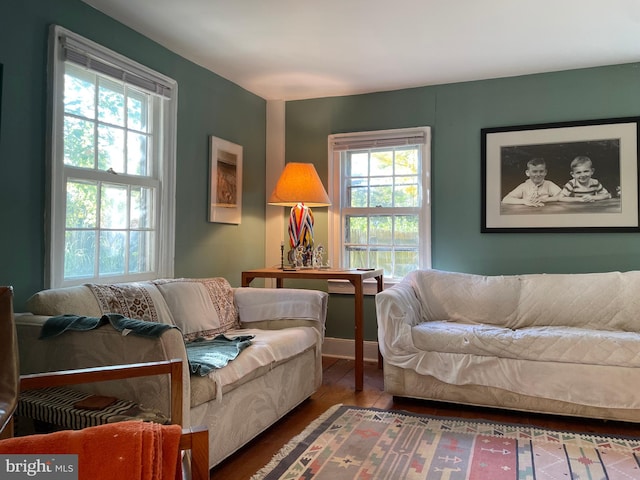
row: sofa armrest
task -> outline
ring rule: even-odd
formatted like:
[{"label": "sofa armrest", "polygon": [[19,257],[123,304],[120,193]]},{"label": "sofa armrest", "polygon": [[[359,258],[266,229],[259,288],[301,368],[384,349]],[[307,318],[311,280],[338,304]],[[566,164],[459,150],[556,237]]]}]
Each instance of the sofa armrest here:
[{"label": "sofa armrest", "polygon": [[[49,317],[29,314],[17,314],[15,318],[17,334],[21,374],[26,374],[112,365],[181,359],[183,370],[183,426],[189,426],[190,378],[188,362],[182,334],[178,329],[169,329],[158,337],[143,336],[131,334],[123,335],[109,325],[86,331],[68,331],[52,338],[39,339],[41,328]],[[159,409],[166,414],[170,414],[168,395],[170,385],[168,377],[160,379],[151,377],[144,379],[125,380],[92,384],[82,389],[89,392],[102,395],[110,395],[135,402],[145,407]]]},{"label": "sofa armrest", "polygon": [[416,351],[412,339],[411,328],[424,320],[424,310],[411,283],[403,280],[392,287],[377,294],[375,298],[378,329],[378,343],[381,355],[387,360],[395,358],[401,358],[405,355],[413,355]]},{"label": "sofa armrest", "polygon": [[234,296],[242,326],[248,328],[284,328],[303,325],[315,327],[320,333],[323,338],[327,312],[328,294],[322,291],[301,289],[275,288],[262,288],[242,287],[234,289]]}]

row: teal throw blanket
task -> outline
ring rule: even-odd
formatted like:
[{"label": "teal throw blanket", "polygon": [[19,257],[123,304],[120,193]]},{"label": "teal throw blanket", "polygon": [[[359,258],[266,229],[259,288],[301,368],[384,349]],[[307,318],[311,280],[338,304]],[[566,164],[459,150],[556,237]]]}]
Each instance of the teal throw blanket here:
[{"label": "teal throw blanket", "polygon": [[187,356],[189,361],[190,371],[193,375],[205,376],[215,369],[221,368],[225,366],[239,355],[241,351],[251,345],[254,335],[243,335],[232,337],[227,337],[222,334],[210,340],[202,339],[197,339],[191,342],[186,343]]},{"label": "teal throw blanket", "polygon": [[67,314],[49,318],[42,327],[39,339],[45,339],[55,337],[66,331],[86,331],[94,329],[106,324],[111,324],[114,329],[121,332],[125,330],[129,330],[134,334],[145,336],[158,337],[165,331],[170,328],[178,328],[172,325],[163,324],[128,318],[118,314],[106,314],[101,317],[91,317]]}]

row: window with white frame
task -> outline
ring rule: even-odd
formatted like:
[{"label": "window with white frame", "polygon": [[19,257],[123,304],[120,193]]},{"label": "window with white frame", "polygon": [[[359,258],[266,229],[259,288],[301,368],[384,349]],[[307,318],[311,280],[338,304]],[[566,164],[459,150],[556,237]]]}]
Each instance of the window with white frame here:
[{"label": "window with white frame", "polygon": [[175,81],[61,27],[53,26],[51,32],[51,79],[50,220],[48,226],[47,285],[52,288],[85,283],[136,281],[173,275],[175,208],[175,154],[177,85]]},{"label": "window with white frame", "polygon": [[400,279],[410,271],[420,268],[429,268],[431,264],[430,246],[430,127],[329,135],[328,141],[329,157],[330,196],[333,201],[329,211],[329,252],[333,264],[342,268],[384,268],[385,283],[391,283]]}]

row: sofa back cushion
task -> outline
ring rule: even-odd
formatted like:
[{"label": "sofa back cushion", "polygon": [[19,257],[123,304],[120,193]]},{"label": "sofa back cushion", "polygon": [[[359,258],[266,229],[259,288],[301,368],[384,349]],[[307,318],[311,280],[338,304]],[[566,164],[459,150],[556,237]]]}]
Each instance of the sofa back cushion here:
[{"label": "sofa back cushion", "polygon": [[130,282],[128,283],[104,284],[88,284],[87,286],[93,293],[100,307],[102,314],[116,313],[132,319],[169,324],[175,324],[172,315],[163,297],[152,282]]},{"label": "sofa back cushion", "polygon": [[640,332],[640,271],[575,274],[535,274],[504,276],[487,276],[432,270],[411,272],[404,280],[411,282],[422,304],[425,320],[441,320],[494,325],[514,329],[543,326],[588,328],[598,330],[614,330]]},{"label": "sofa back cushion", "polygon": [[181,279],[166,279],[153,281],[164,298],[172,314],[174,322],[181,330],[187,342],[199,337],[211,337],[239,326],[238,315],[234,300],[233,290],[227,280],[223,278],[214,278],[192,279],[183,278]]},{"label": "sofa back cushion", "polygon": [[36,293],[29,298],[26,302],[26,307],[28,311],[36,315],[52,316],[57,315],[72,314],[98,317],[102,315],[99,305],[95,296],[86,285],[44,290]]},{"label": "sofa back cushion", "polygon": [[470,323],[479,323],[503,326],[507,326],[515,321],[520,293],[520,282],[516,276],[484,276],[471,274],[430,270],[422,270],[411,273],[404,278],[412,283],[424,308],[425,320],[443,320]]},{"label": "sofa back cushion", "polygon": [[146,282],[125,283],[101,285],[93,284],[44,290],[35,294],[27,300],[26,305],[30,312],[37,315],[47,315],[51,316],[69,314],[96,317],[109,313],[118,313],[130,318],[169,324],[173,324],[173,319],[167,305],[159,291],[152,283]]},{"label": "sofa back cushion", "polygon": [[551,274],[523,275],[520,303],[516,320],[512,327],[519,328],[534,326],[562,326],[588,328],[604,330],[640,331],[640,297],[640,271],[616,272],[577,274]]}]

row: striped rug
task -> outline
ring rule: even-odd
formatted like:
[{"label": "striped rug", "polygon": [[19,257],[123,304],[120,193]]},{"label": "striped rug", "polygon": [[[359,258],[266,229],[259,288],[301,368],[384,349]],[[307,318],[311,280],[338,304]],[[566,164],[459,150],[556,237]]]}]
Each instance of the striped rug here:
[{"label": "striped rug", "polygon": [[640,438],[622,438],[597,436],[549,430],[528,426],[471,421],[463,419],[436,417],[397,411],[390,411],[335,405],[285,446],[272,461],[255,475],[252,480],[298,479],[313,480],[367,479],[482,480],[625,479],[640,479]]}]

